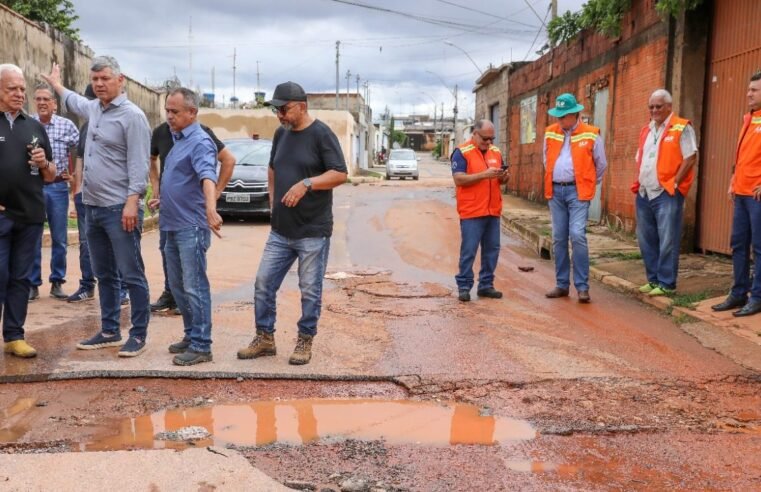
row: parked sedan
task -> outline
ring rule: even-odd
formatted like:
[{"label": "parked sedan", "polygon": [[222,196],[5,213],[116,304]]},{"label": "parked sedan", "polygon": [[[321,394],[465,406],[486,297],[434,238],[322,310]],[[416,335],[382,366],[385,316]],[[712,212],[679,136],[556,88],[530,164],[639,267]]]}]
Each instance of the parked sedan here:
[{"label": "parked sedan", "polygon": [[244,138],[223,140],[226,147],[232,152],[236,159],[236,164],[230,181],[217,201],[217,210],[220,215],[235,216],[270,216],[270,210],[268,192],[268,167],[272,142],[268,140],[256,140]]},{"label": "parked sedan", "polygon": [[392,149],[386,161],[386,180],[396,177],[403,179],[407,177],[411,177],[415,180],[419,179],[418,160],[414,151],[410,149]]}]

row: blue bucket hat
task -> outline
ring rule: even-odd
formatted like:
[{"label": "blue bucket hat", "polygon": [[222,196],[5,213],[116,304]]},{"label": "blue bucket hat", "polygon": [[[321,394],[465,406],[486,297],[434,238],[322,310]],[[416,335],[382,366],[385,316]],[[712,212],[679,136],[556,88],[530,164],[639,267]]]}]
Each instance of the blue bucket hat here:
[{"label": "blue bucket hat", "polygon": [[584,106],[578,103],[574,95],[569,93],[565,93],[558,96],[556,100],[556,106],[553,108],[548,110],[548,114],[551,116],[560,118],[569,114],[581,112],[584,108]]}]

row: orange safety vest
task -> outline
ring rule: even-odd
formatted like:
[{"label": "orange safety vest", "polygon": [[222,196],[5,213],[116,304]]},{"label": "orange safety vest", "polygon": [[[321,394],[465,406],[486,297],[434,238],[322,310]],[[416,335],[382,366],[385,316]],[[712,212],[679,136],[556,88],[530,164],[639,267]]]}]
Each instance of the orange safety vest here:
[{"label": "orange safety vest", "polygon": [[[595,142],[600,136],[599,128],[580,122],[571,135],[571,154],[577,191],[579,200],[592,200],[595,194],[597,177],[593,153]],[[545,131],[546,160],[545,179],[545,199],[551,199],[553,192],[552,180],[554,167],[563,147],[565,135],[558,122],[547,127]]]},{"label": "orange safety vest", "polygon": [[[501,216],[502,210],[502,198],[499,180],[495,179],[484,179],[474,184],[466,186],[456,186],[456,194],[457,210],[461,219],[465,219],[489,216]],[[470,139],[458,147],[466,161],[467,165],[466,174],[474,174],[484,171],[489,167],[500,168],[502,164],[501,150],[492,144],[484,155]]]},{"label": "orange safety vest", "polygon": [[[684,130],[690,121],[673,114],[658,145],[658,160],[656,165],[658,180],[662,188],[673,196],[675,192],[674,183],[676,175],[684,159],[681,150],[681,137]],[[641,166],[645,143],[651,127],[647,124],[640,132],[637,162],[638,173]],[[694,179],[694,166],[687,174],[679,185],[679,190],[682,196],[686,196]],[[637,193],[640,187],[639,173],[631,188],[632,192]]]},{"label": "orange safety vest", "polygon": [[752,196],[755,189],[761,186],[761,110],[744,115],[744,123],[739,138],[735,166],[731,184],[732,191],[737,195]]}]

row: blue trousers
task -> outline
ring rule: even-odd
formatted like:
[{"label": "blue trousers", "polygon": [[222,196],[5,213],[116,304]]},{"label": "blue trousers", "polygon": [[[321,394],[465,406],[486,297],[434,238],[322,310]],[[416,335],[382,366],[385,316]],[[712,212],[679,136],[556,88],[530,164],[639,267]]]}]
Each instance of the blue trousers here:
[{"label": "blue trousers", "polygon": [[[590,201],[583,201],[578,199],[576,185],[562,186],[553,184],[553,195],[549,202],[552,222],[553,255],[555,260],[556,286],[563,289],[569,289],[570,279],[571,260],[573,265],[574,285],[578,291],[584,291],[589,289],[589,258],[586,231]],[[569,239],[572,246],[572,259],[569,255]]]},{"label": "blue trousers", "polygon": [[500,249],[500,217],[494,216],[480,217],[460,220],[461,236],[461,243],[459,263],[459,271],[455,278],[459,291],[470,291],[474,283],[473,265],[479,244],[481,248],[481,268],[479,274],[479,281],[478,290],[487,289],[493,287],[495,270],[497,265]]},{"label": "blue trousers", "polygon": [[122,226],[123,205],[108,207],[99,207],[86,205],[87,236],[93,270],[98,280],[99,297],[101,312],[102,332],[107,335],[117,334],[120,330],[120,278],[127,285],[131,304],[131,323],[130,336],[145,340],[149,321],[149,291],[140,247],[143,215],[143,211],[139,209],[138,226],[131,232],[126,232]]},{"label": "blue trousers", "polygon": [[26,224],[13,221],[0,214],[0,314],[3,322],[2,326],[3,340],[7,342],[24,339],[24,326],[27,314],[28,301],[31,284],[30,279],[36,248],[41,240],[43,224]]},{"label": "blue trousers", "polygon": [[[65,282],[67,263],[66,255],[67,251],[68,209],[69,202],[68,183],[64,182],[46,184],[43,188],[47,220],[51,238],[51,253],[49,283],[61,283]],[[42,282],[41,276],[42,246],[41,241],[35,249],[35,255],[30,279],[33,286],[40,286]]]},{"label": "blue trousers", "polygon": [[[734,277],[734,282],[731,292],[732,297],[745,298],[749,293],[751,301],[761,301],[761,202],[757,201],[752,197],[737,195],[734,201],[734,214],[731,241]],[[752,247],[754,255],[754,263],[753,272],[751,278],[751,270],[750,251]]]},{"label": "blue trousers", "polygon": [[674,196],[670,195],[665,191],[655,198],[651,200],[636,193],[637,238],[645,267],[648,282],[670,289],[676,289],[679,260],[679,255],[683,218],[684,198],[677,189]]},{"label": "blue trousers", "polygon": [[255,305],[255,321],[256,329],[268,333],[274,333],[276,317],[276,294],[291,266],[298,260],[299,287],[301,292],[302,315],[298,322],[299,333],[313,337],[317,331],[317,325],[321,312],[323,280],[327,264],[330,241],[330,237],[320,237],[296,239],[289,239],[271,230],[263,252],[256,278],[254,299]]},{"label": "blue trousers", "polygon": [[192,227],[178,231],[161,231],[165,238],[165,255],[168,271],[168,278],[175,301],[182,315],[184,328],[184,338],[191,342],[190,349],[199,352],[211,352],[211,300],[210,287],[206,271],[207,267],[206,253],[211,244],[210,231],[206,228]]}]

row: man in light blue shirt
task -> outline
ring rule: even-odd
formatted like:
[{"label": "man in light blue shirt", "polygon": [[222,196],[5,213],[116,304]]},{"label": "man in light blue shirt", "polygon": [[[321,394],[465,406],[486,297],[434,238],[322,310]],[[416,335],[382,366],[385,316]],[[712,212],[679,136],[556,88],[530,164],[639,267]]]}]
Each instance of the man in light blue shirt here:
[{"label": "man in light blue shirt", "polygon": [[[601,181],[607,165],[604,150],[604,143],[598,128],[580,121],[579,114],[584,108],[572,94],[565,93],[557,97],[556,106],[547,112],[559,121],[546,129],[543,150],[545,169],[545,197],[548,201],[552,219],[553,254],[556,272],[556,287],[546,294],[549,299],[569,296],[571,263],[573,266],[573,279],[580,303],[589,303],[591,299],[589,293],[589,258],[586,231],[590,203],[594,196],[596,187]],[[572,259],[569,255],[569,239],[572,246]]]},{"label": "man in light blue shirt", "polygon": [[169,352],[177,354],[172,362],[177,365],[191,365],[212,361],[211,346],[211,301],[209,281],[206,272],[207,265],[206,252],[210,245],[211,231],[218,235],[223,221],[216,210],[217,176],[216,172],[217,148],[211,137],[204,131],[196,120],[200,101],[198,95],[185,87],[171,90],[166,100],[167,120],[175,143],[167,156],[161,177],[160,196],[151,200],[148,205],[154,208],[161,206],[159,222],[161,232],[167,237],[164,249],[170,288],[182,316],[184,327],[184,336],[182,340],[169,346]]},{"label": "man in light blue shirt", "polygon": [[[93,270],[98,281],[102,325],[100,333],[78,344],[77,349],[88,350],[121,346],[118,355],[122,357],[135,357],[144,351],[149,320],[149,294],[140,247],[143,217],[142,200],[147,188],[150,144],[150,128],[144,112],[129,100],[123,90],[125,78],[116,60],[107,56],[94,58],[91,68],[91,81],[97,100],[90,100],[62,86],[59,66],[54,64],[51,74],[43,77],[62,98],[64,105],[82,118],[89,120],[85,149],[82,189],[86,212],[87,236]],[[131,302],[131,327],[127,342],[123,344],[120,329],[120,275],[127,286]]]}]

